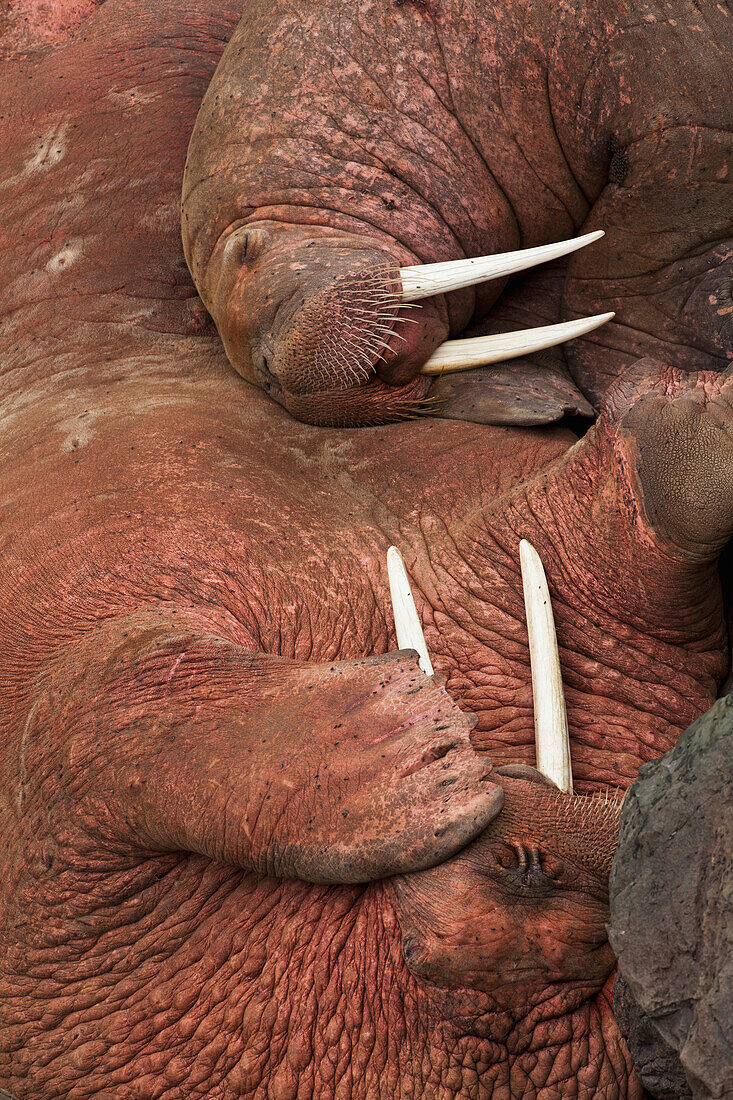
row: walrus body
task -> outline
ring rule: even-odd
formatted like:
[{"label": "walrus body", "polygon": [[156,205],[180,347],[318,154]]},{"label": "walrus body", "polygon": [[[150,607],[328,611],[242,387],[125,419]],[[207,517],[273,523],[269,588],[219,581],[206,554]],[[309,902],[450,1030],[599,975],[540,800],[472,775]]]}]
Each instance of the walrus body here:
[{"label": "walrus body", "polygon": [[[606,938],[607,871],[614,845],[619,792],[713,700],[728,657],[715,561],[731,530],[730,380],[647,361],[615,391],[600,422],[580,443],[564,428],[529,431],[434,421],[392,425],[352,434],[301,425],[232,372],[187,276],[178,236],[177,205],[185,147],[206,83],[238,16],[212,3],[107,2],[65,45],[7,67],[3,100],[11,104],[0,157],[4,200],[1,665],[3,696],[1,756],[0,1084],[20,1098],[316,1097],[553,1097],[561,1090],[613,1100],[641,1095],[609,1007],[613,960]],[[533,774],[533,710],[518,554],[522,536],[537,545],[551,582],[568,704],[576,795],[561,795]],[[403,549],[438,678],[424,677],[411,653],[395,653],[384,556],[391,542]]]}]

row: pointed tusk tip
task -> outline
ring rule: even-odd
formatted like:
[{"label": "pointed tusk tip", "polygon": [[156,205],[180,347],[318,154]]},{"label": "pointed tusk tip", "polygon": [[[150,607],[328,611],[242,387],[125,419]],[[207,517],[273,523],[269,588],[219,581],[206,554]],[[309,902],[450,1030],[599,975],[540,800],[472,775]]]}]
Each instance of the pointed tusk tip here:
[{"label": "pointed tusk tip", "polygon": [[528,567],[532,565],[538,565],[544,575],[544,569],[538,552],[532,543],[525,539],[521,539],[519,544],[520,564],[523,572]]},{"label": "pointed tusk tip", "polygon": [[435,375],[460,371],[529,355],[540,350],[556,346],[567,341],[584,337],[615,317],[614,311],[580,318],[545,326],[485,336],[446,341],[437,348],[421,367],[421,374]]}]

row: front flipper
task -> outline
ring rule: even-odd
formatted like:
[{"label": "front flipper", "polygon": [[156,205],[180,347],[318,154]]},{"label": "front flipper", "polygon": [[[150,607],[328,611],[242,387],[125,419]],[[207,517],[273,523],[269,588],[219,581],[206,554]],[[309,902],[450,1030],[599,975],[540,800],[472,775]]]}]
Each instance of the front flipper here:
[{"label": "front flipper", "polygon": [[555,349],[539,353],[533,357],[438,377],[431,388],[425,411],[441,418],[497,425],[533,426],[554,423],[566,416],[592,417],[592,409],[570,378]]},{"label": "front flipper", "polygon": [[692,560],[704,562],[716,559],[733,532],[733,373],[709,371],[685,372],[648,358],[641,360],[623,374],[609,393],[602,420],[615,425],[621,447],[627,453],[638,480],[640,503],[652,528],[663,543]]},{"label": "front flipper", "polygon": [[502,789],[489,778],[490,764],[473,750],[468,736],[475,720],[457,709],[438,678],[424,676],[412,651],[328,664],[302,663],[247,650],[215,637],[190,633],[166,616],[142,614],[110,622],[70,647],[37,683],[24,734],[18,802],[46,804],[53,793],[66,818],[116,849],[121,845],[153,851],[185,850],[265,874],[324,883],[357,882],[428,867],[442,861],[473,839],[501,809]]}]

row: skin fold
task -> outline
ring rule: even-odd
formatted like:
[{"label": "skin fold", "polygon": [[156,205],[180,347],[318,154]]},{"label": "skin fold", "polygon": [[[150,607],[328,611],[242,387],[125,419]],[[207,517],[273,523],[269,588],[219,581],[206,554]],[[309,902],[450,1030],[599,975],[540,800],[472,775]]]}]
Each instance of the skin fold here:
[{"label": "skin fold", "polygon": [[[596,408],[612,382],[633,362],[649,354],[682,369],[724,369],[733,351],[731,177],[733,120],[730,57],[733,41],[728,10],[713,1],[634,4],[520,3],[361,0],[346,7],[337,0],[251,0],[205,95],[189,148],[183,191],[183,240],[189,267],[236,371],[262,387],[297,417],[315,423],[373,423],[410,414],[430,383],[418,370],[439,343],[473,323],[474,331],[505,331],[614,310],[616,320],[555,354],[436,382],[426,410],[491,423],[552,421],[567,411],[591,412],[567,374]],[[387,299],[380,315],[385,347],[373,349],[354,287],[379,270],[386,297],[402,265],[450,260],[543,244],[601,228],[607,237],[568,259],[515,281],[493,312],[503,282],[426,299],[418,310],[399,310]]]},{"label": "skin fold", "polygon": [[[733,525],[729,488],[733,465],[730,377],[645,358],[615,384],[597,424],[579,443],[566,428],[522,430],[435,420],[375,427],[354,434],[302,425],[234,373],[188,277],[180,246],[177,203],[187,142],[205,87],[241,13],[214,2],[110,0],[84,22],[4,66],[2,101],[10,104],[1,140],[2,474],[0,797],[0,1086],[19,1098],[333,1097],[552,1098],[561,1095],[627,1100],[641,1095],[610,1008],[614,961],[606,940],[607,874],[615,843],[619,793],[711,703],[727,667],[727,643],[715,563]],[[563,796],[534,773],[532,695],[517,550],[523,536],[538,548],[550,581],[566,688],[576,796]],[[387,589],[386,548],[393,542],[403,550],[437,676],[423,677],[411,652],[396,653]]]}]

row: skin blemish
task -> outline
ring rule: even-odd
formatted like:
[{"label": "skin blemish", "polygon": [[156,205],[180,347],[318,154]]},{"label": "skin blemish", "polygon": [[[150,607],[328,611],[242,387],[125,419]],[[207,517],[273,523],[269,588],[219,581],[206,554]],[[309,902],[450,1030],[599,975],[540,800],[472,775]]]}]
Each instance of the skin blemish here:
[{"label": "skin blemish", "polygon": [[60,431],[67,434],[61,445],[61,451],[67,453],[83,448],[94,438],[93,426],[95,419],[103,415],[102,411],[85,410],[82,414],[69,418],[58,425]]},{"label": "skin blemish", "polygon": [[157,91],[145,91],[139,88],[131,88],[123,90],[125,92],[110,91],[107,96],[110,101],[117,106],[124,108],[145,106],[147,104],[156,100],[159,94]]},{"label": "skin blemish", "polygon": [[45,270],[52,275],[60,275],[74,264],[81,251],[80,244],[76,242],[68,242],[46,263]]},{"label": "skin blemish", "polygon": [[66,123],[61,123],[38,141],[32,154],[26,162],[24,171],[29,174],[34,172],[48,170],[61,161],[66,153],[66,144],[65,139]]},{"label": "skin blemish", "polygon": [[170,683],[174,676],[177,669],[181,662],[183,658],[183,654],[180,654],[175,661],[172,666],[167,678],[166,682]]}]

